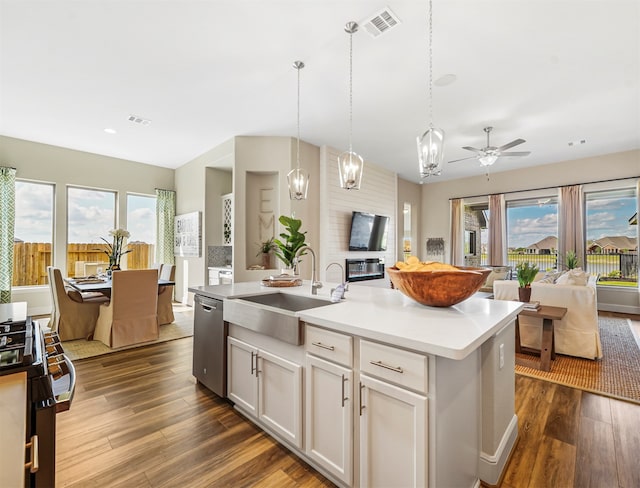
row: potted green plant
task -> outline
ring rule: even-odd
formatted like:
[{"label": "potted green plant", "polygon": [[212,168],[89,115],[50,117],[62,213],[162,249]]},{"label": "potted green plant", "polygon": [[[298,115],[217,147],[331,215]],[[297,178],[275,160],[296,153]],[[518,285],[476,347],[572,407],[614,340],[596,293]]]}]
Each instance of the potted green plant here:
[{"label": "potted green plant", "polygon": [[[296,254],[302,247],[306,246],[305,240],[306,236],[306,232],[300,232],[302,221],[293,217],[283,215],[279,217],[279,221],[284,227],[287,232],[283,232],[279,234],[280,239],[274,239],[275,249],[274,247],[275,254],[284,264],[286,268],[293,270],[295,264]],[[303,251],[302,255],[306,254]]]},{"label": "potted green plant", "polygon": [[519,285],[518,291],[519,295],[519,300],[522,302],[530,302],[531,290],[530,286],[539,270],[536,264],[533,264],[528,261],[524,261],[516,264],[516,275]]},{"label": "potted green plant", "polygon": [[262,266],[266,269],[271,268],[271,251],[275,249],[276,245],[274,241],[273,237],[261,242],[259,245],[259,251],[256,255],[256,257],[262,257]]},{"label": "potted green plant", "polygon": [[565,265],[567,269],[572,270],[570,269],[575,269],[578,265],[578,258],[574,250],[568,250],[565,256]]}]

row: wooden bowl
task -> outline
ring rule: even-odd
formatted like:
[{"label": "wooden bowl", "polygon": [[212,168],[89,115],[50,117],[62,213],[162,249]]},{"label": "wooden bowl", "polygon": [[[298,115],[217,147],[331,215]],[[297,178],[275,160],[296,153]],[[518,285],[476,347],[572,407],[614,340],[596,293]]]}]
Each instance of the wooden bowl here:
[{"label": "wooden bowl", "polygon": [[463,267],[455,267],[461,271],[446,270],[426,271],[402,271],[395,267],[386,268],[393,286],[407,296],[424,305],[438,307],[446,307],[454,305],[468,298],[481,288],[492,270],[487,268]]}]

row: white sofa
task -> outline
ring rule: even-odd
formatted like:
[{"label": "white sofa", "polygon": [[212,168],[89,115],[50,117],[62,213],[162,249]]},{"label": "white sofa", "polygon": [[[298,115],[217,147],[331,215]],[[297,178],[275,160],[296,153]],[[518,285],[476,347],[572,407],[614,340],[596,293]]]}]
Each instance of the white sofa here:
[{"label": "white sofa", "polygon": [[[562,307],[567,308],[567,313],[563,319],[554,323],[555,350],[557,353],[591,359],[602,358],[602,350],[599,332],[597,307],[596,276],[590,276],[587,285],[569,285],[535,282],[531,284],[531,301],[538,301],[543,305]],[[521,345],[540,349],[542,330],[541,319],[523,316],[519,318]],[[500,300],[518,300],[518,283],[515,279],[511,281],[498,280],[493,283],[494,297]]]}]

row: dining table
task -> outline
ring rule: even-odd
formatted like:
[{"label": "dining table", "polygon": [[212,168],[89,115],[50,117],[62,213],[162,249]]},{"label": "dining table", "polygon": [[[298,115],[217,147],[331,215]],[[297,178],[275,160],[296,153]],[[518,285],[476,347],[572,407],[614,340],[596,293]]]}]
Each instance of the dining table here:
[{"label": "dining table", "polygon": [[[90,277],[86,278],[82,277],[80,278],[65,278],[65,282],[73,288],[81,293],[92,292],[98,292],[108,296],[111,294],[112,282],[110,278]],[[158,278],[158,287],[170,286],[175,285],[175,281]]]}]

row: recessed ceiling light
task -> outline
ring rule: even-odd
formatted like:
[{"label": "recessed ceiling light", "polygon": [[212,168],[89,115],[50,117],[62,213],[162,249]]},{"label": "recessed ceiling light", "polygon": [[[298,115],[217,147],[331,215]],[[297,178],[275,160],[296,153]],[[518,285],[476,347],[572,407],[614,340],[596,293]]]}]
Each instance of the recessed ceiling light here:
[{"label": "recessed ceiling light", "polygon": [[111,134],[115,134],[118,132],[115,129],[111,128],[105,128],[104,131],[106,133]]},{"label": "recessed ceiling light", "polygon": [[434,81],[435,86],[446,86],[450,84],[451,84],[457,80],[457,76],[454,74],[445,74],[439,78]]}]

